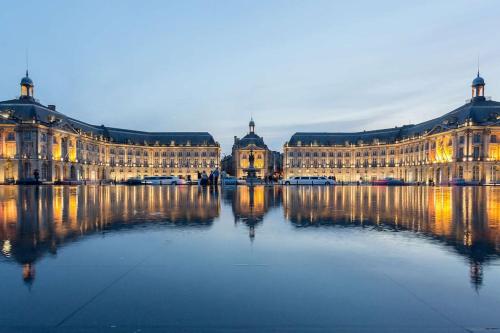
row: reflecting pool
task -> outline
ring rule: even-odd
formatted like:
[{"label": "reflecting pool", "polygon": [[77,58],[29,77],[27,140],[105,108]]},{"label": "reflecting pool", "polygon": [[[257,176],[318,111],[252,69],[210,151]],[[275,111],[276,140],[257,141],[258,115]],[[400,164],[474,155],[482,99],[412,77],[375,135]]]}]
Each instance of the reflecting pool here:
[{"label": "reflecting pool", "polygon": [[38,187],[0,186],[0,332],[166,332],[479,332],[500,330],[500,187],[297,187],[213,188],[153,186],[44,186]]}]

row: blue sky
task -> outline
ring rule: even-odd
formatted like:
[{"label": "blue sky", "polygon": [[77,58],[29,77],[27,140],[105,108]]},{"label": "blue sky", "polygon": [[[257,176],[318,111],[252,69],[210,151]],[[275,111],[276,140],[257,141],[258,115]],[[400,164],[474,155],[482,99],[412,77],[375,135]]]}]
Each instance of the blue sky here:
[{"label": "blue sky", "polygon": [[279,150],[295,131],[347,131],[366,130],[420,122],[440,115],[464,103],[470,96],[470,82],[474,78],[479,54],[482,74],[486,81],[486,95],[500,100],[500,46],[498,42],[500,2],[496,1],[209,1],[89,1],[5,1],[0,4],[0,100],[9,99],[19,95],[19,81],[25,70],[25,51],[29,49],[29,71],[35,85],[35,96],[44,104],[56,104],[59,111],[89,123],[151,131],[210,131],[228,154],[235,135],[244,136],[250,116],[256,121],[256,129],[272,149]]}]

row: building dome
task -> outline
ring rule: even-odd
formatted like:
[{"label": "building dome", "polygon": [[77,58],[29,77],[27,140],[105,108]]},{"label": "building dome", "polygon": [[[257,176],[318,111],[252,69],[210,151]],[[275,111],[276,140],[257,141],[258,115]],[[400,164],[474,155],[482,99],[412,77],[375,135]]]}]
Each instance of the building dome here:
[{"label": "building dome", "polygon": [[472,82],[472,86],[476,86],[485,85],[485,82],[484,79],[479,75],[479,71],[477,75],[477,76]]},{"label": "building dome", "polygon": [[251,126],[255,127],[255,123],[252,118],[250,122],[249,121],[249,126],[250,126],[253,127]]},{"label": "building dome", "polygon": [[33,87],[33,81],[31,79],[28,75],[28,71],[26,71],[26,76],[22,78],[21,83],[19,84],[23,85]]}]

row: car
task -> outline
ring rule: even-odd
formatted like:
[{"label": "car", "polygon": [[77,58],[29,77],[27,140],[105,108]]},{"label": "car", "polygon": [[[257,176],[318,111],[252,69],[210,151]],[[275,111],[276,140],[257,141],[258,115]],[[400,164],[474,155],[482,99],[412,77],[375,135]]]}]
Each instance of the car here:
[{"label": "car", "polygon": [[287,185],[335,185],[335,180],[326,178],[327,177],[319,176],[297,176],[293,177],[290,177],[282,181],[282,184]]},{"label": "car", "polygon": [[373,185],[392,186],[405,185],[405,184],[403,180],[397,179],[390,177],[385,177],[387,178],[377,180],[373,180],[372,183]]},{"label": "car", "polygon": [[126,185],[139,185],[143,184],[143,181],[139,178],[128,178],[125,182]]},{"label": "car", "polygon": [[185,180],[175,176],[146,176],[145,178],[144,176],[143,184],[150,185],[182,185],[187,184]]}]

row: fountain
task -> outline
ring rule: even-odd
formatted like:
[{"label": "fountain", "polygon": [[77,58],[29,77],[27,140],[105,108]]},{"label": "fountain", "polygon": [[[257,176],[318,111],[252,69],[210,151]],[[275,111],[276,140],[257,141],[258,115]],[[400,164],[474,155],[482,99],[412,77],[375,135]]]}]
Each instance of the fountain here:
[{"label": "fountain", "polygon": [[246,182],[248,186],[254,186],[254,184],[258,182],[258,179],[256,175],[256,170],[254,166],[254,162],[255,158],[253,153],[253,149],[250,150],[249,159],[249,167],[244,169],[244,170],[247,174],[246,178]]}]

